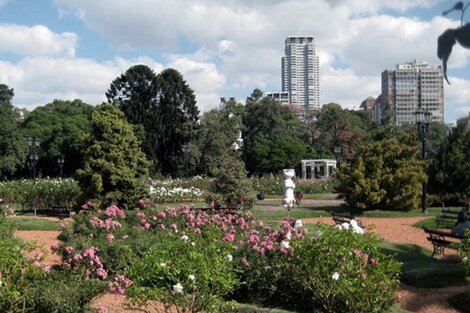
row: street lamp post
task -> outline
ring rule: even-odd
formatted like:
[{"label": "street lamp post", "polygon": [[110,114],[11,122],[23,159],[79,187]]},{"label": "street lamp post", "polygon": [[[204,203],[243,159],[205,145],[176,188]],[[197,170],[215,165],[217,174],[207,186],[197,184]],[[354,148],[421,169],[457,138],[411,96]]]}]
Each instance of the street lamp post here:
[{"label": "street lamp post", "polygon": [[38,138],[33,137],[29,137],[27,138],[27,142],[29,149],[29,162],[28,167],[32,166],[33,170],[33,174],[32,178],[36,180],[36,165],[39,157],[38,156],[40,141]]},{"label": "street lamp post", "polygon": [[336,156],[336,160],[337,160],[339,166],[340,161],[341,151],[341,147],[339,146],[335,146],[334,148],[334,152]]},{"label": "street lamp post", "polygon": [[57,162],[58,160],[58,164],[60,169],[60,176],[62,179],[63,174],[63,170],[64,162],[65,162],[64,155],[62,155],[58,158]]},{"label": "street lamp post", "polygon": [[183,145],[182,148],[183,154],[184,152],[185,160],[185,176],[188,177],[188,162],[190,149],[188,145]]},{"label": "street lamp post", "polygon": [[[417,126],[418,131],[418,135],[421,141],[422,147],[422,161],[426,160],[426,142],[428,131],[429,126],[432,117],[432,113],[426,109],[423,109],[420,105],[415,113],[415,122]],[[422,212],[423,214],[427,212],[427,180],[425,180],[422,185]]]}]

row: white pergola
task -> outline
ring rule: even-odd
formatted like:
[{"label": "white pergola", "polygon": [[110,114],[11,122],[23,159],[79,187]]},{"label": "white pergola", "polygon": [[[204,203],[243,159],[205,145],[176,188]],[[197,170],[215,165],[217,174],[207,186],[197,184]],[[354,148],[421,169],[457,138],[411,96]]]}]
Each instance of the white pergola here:
[{"label": "white pergola", "polygon": [[313,159],[309,160],[301,160],[302,168],[302,178],[305,179],[307,178],[307,167],[309,167],[311,171],[311,179],[317,178],[322,179],[326,179],[331,177],[334,172],[337,166],[337,161],[332,159]]}]

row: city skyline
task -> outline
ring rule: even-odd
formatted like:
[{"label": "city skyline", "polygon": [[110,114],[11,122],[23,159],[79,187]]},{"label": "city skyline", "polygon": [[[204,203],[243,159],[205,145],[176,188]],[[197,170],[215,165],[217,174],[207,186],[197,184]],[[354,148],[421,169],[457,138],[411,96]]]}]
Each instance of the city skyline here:
[{"label": "city skyline", "polygon": [[[437,0],[410,1],[404,0],[385,3],[376,0],[360,1],[298,1],[294,0],[258,1],[230,1],[219,3],[209,0],[187,1],[183,0],[167,1],[142,0],[135,2],[120,0],[84,1],[66,0],[24,2],[17,0],[0,0],[0,81],[15,89],[14,105],[30,109],[50,102],[54,99],[70,99],[79,98],[91,104],[97,104],[105,100],[105,93],[111,81],[134,64],[143,63],[158,72],[169,66],[179,70],[195,92],[201,112],[218,106],[220,97],[233,96],[242,102],[255,87],[267,92],[280,89],[279,60],[284,54],[283,40],[288,36],[314,36],[320,60],[320,104],[336,102],[347,108],[358,108],[363,99],[380,95],[380,74],[383,70],[413,59],[421,59],[435,66],[440,64],[436,54],[437,37],[449,27],[457,27],[460,23],[458,14],[443,17],[439,14],[450,7],[448,2]],[[467,115],[470,110],[470,97],[469,51],[456,46],[450,59],[448,74],[452,85],[444,85],[446,123]]]}]

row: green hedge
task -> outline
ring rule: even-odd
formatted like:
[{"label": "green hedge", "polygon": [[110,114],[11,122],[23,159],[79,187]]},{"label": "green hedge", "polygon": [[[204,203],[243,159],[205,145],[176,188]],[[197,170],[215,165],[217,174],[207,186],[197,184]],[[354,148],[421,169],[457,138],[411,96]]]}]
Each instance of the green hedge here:
[{"label": "green hedge", "polygon": [[0,182],[0,199],[9,204],[18,204],[24,209],[46,209],[58,205],[65,206],[71,208],[76,206],[81,194],[80,188],[75,180],[71,179],[40,179],[36,180],[20,180]]}]

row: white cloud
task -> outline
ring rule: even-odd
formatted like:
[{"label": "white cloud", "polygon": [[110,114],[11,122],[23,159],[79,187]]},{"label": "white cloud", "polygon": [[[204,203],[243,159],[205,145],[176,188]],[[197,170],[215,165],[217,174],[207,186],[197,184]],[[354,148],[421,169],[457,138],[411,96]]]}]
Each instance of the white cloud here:
[{"label": "white cloud", "polygon": [[114,79],[123,73],[130,67],[137,64],[145,64],[154,70],[157,74],[167,67],[173,67],[182,73],[190,87],[194,89],[200,110],[207,110],[218,104],[220,91],[225,85],[225,77],[219,72],[215,64],[196,60],[198,56],[187,55],[183,56],[177,55],[172,55],[165,66],[149,57],[144,56],[134,59],[126,59],[118,56],[111,60],[104,62],[98,62],[92,59],[77,58],[27,57],[16,63],[6,62],[0,62],[0,81],[16,91],[13,101],[16,106],[32,109],[39,105],[43,105],[57,99],[72,100],[78,98],[90,104],[98,104],[106,100],[105,93]]},{"label": "white cloud", "polygon": [[70,32],[66,32],[59,34],[55,33],[45,26],[39,25],[29,27],[21,25],[5,24],[0,24],[0,53],[9,53],[29,56],[50,55],[59,56],[64,55],[69,57],[74,56],[78,38],[76,34]]},{"label": "white cloud", "polygon": [[[117,0],[55,0],[61,15],[75,14],[91,28],[98,31],[118,47],[137,50],[143,47],[159,48],[170,53],[169,63],[178,68],[195,90],[200,107],[210,107],[221,96],[225,96],[224,89],[235,90],[261,88],[267,91],[280,89],[280,58],[283,53],[285,37],[289,35],[315,35],[321,66],[321,102],[334,101],[347,106],[358,106],[362,100],[371,95],[375,97],[380,93],[380,74],[383,70],[394,68],[396,64],[418,58],[435,65],[440,63],[436,55],[437,38],[446,28],[458,26],[458,21],[440,17],[429,20],[393,16],[385,12],[405,12],[410,9],[427,8],[443,3],[444,0],[268,0],[172,0],[141,0],[137,1]],[[470,51],[456,46],[449,61],[449,71],[468,66]],[[452,108],[459,97],[448,97],[446,102]],[[195,53],[183,49],[187,46],[194,47]],[[461,78],[461,87],[466,87],[466,81]]]},{"label": "white cloud", "polygon": [[110,83],[130,66],[140,63],[144,60],[151,61],[147,64],[158,73],[164,66],[146,58],[142,58],[134,60],[127,60],[118,57],[113,60],[101,63],[91,59],[72,58],[32,57],[28,57],[16,63],[0,62],[0,81],[15,89],[15,96],[12,102],[17,106],[30,109],[50,102],[55,99],[71,100],[77,98],[91,104],[98,104],[106,100],[105,93],[109,87]]}]

